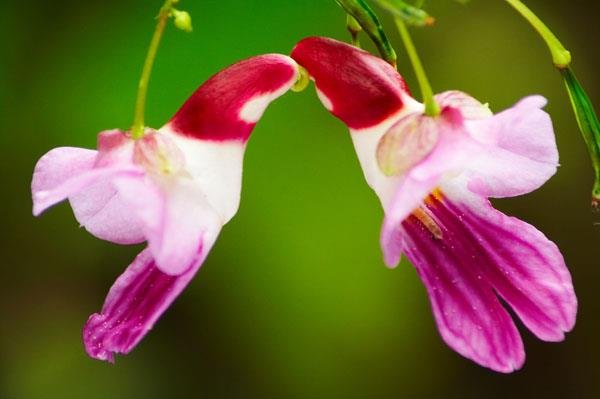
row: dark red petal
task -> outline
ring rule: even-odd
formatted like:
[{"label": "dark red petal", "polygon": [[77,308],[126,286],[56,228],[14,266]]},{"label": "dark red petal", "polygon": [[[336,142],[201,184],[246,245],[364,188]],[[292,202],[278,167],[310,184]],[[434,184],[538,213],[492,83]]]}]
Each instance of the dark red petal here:
[{"label": "dark red petal", "polygon": [[394,68],[383,60],[348,44],[328,38],[320,37],[310,37],[299,42],[290,55],[309,72],[320,92],[324,94],[332,104],[331,112],[351,128],[356,129],[372,127],[403,108],[402,93],[410,94],[403,79]]},{"label": "dark red petal", "polygon": [[[250,101],[262,95],[272,95],[264,105],[265,106],[292,86],[296,80],[298,72],[296,63],[290,58],[284,55],[270,54],[253,57],[239,62],[221,71],[212,77],[196,90],[169,122],[169,126],[176,132],[186,136],[206,140],[220,141],[235,140],[246,141],[257,122],[254,120],[244,120],[241,114],[244,107]],[[257,114],[262,114],[263,109]]]}]

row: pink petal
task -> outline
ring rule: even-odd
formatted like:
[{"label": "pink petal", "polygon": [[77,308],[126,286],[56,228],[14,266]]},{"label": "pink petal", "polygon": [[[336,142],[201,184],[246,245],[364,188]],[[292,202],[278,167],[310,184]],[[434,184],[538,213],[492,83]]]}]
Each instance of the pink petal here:
[{"label": "pink petal", "polygon": [[215,239],[222,225],[222,221],[212,207],[206,203],[205,194],[194,180],[185,177],[175,178],[170,178],[161,186],[151,179],[139,179],[124,177],[115,180],[115,184],[121,196],[129,205],[142,224],[142,228],[147,239],[149,248],[156,262],[156,266],[163,272],[170,275],[178,275],[186,272],[197,256],[199,249],[209,247],[208,242]]},{"label": "pink petal", "polygon": [[286,55],[270,54],[250,58],[235,64],[223,70],[212,77],[201,86],[184,104],[171,120],[168,125],[172,130],[183,135],[204,140],[221,141],[235,140],[246,141],[255,125],[270,102],[277,98],[289,90],[297,80],[298,72],[296,63]]},{"label": "pink petal", "polygon": [[109,292],[101,312],[90,315],[83,331],[83,340],[87,352],[92,358],[113,362],[115,353],[125,354],[131,351],[153,326],[158,319],[187,285],[199,268],[210,248],[199,248],[193,263],[185,273],[178,276],[171,276],[163,273],[156,266],[149,249],[142,251],[134,261],[116,281]]},{"label": "pink petal", "polygon": [[434,149],[424,158],[412,165],[410,169],[404,174],[404,178],[397,184],[395,196],[386,210],[386,218],[384,224],[384,235],[389,233],[417,208],[425,198],[449,176],[459,175],[475,154],[479,151],[481,146],[473,141],[465,131],[460,113],[452,108],[445,108],[442,114],[434,119],[435,125],[429,129],[439,129],[437,134],[438,140]]},{"label": "pink petal", "polygon": [[138,176],[144,172],[135,167],[122,165],[115,167],[92,169],[96,154],[95,151],[67,147],[54,149],[45,155],[39,160],[34,172],[32,184],[33,214],[37,216],[51,206],[67,198],[78,194],[91,185],[118,175],[125,175]]},{"label": "pink petal", "polygon": [[361,129],[375,126],[393,114],[399,112],[404,106],[403,97],[410,97],[409,92],[402,78],[394,68],[381,59],[348,44],[324,37],[311,37],[300,41],[292,51],[292,57],[309,72],[310,76],[315,80],[319,95],[327,108],[351,129]]},{"label": "pink petal", "polygon": [[495,295],[489,282],[481,278],[477,265],[471,262],[467,238],[459,236],[459,232],[443,229],[443,239],[437,239],[414,216],[403,222],[407,244],[406,255],[415,267],[428,292],[438,329],[445,342],[463,356],[479,364],[500,372],[510,372],[521,367],[525,358],[522,340],[512,320]]},{"label": "pink petal", "polygon": [[526,97],[513,107],[488,119],[466,122],[467,129],[475,140],[484,144],[484,150],[469,164],[469,171],[472,180],[468,187],[480,195],[496,197],[506,197],[519,195],[530,192],[538,188],[554,174],[558,165],[558,155],[552,123],[548,114],[541,109],[547,102],[542,96]]},{"label": "pink petal", "polygon": [[485,199],[477,198],[465,190],[454,187],[450,195],[430,196],[421,209],[426,215],[413,214],[397,230],[395,238],[400,243],[410,261],[414,264],[428,291],[440,333],[446,342],[464,356],[497,371],[508,372],[520,367],[524,360],[522,343],[514,324],[495,296],[500,295],[535,335],[546,341],[559,341],[564,339],[564,332],[572,330],[575,321],[577,302],[569,273],[556,246],[532,226],[496,211]]},{"label": "pink petal", "polygon": [[538,338],[547,341],[563,341],[565,332],[572,330],[576,321],[577,302],[571,278],[563,257],[555,244],[536,228],[516,218],[508,216],[494,209],[488,201],[483,199],[478,201],[471,197],[466,203],[456,199],[445,202],[445,206],[451,213],[461,215],[464,226],[456,225],[456,230],[462,228],[465,232],[464,225],[477,237],[478,251],[485,252],[482,271],[499,295],[512,307],[523,322]]},{"label": "pink petal", "polygon": [[96,158],[97,152],[93,150],[71,147],[60,147],[54,149],[43,155],[37,163],[35,167],[31,185],[32,195],[34,203],[34,215],[39,215],[44,209],[54,204],[47,205],[35,203],[41,193],[48,192],[61,185],[70,179],[92,169]]},{"label": "pink petal", "polygon": [[111,181],[114,176],[108,176],[97,181],[69,198],[70,203],[77,221],[90,233],[98,238],[122,245],[140,243],[146,241],[138,219],[134,215],[129,206],[121,197]]}]

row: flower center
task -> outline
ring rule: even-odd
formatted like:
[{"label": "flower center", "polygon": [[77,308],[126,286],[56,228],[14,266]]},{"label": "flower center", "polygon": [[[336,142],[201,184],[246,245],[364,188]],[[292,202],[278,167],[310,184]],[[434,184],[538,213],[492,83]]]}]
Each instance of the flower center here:
[{"label": "flower center", "polygon": [[185,163],[184,155],[174,142],[174,141],[166,136],[155,131],[149,131],[140,139],[135,141],[134,150],[134,162],[140,164],[149,172],[162,175],[172,175],[180,173],[184,169]]}]

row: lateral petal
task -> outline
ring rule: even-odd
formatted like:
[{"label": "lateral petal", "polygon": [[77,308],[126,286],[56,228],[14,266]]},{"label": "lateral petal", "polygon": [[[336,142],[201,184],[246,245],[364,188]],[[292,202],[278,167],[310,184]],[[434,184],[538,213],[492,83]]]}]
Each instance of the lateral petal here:
[{"label": "lateral petal", "polygon": [[522,100],[514,106],[490,118],[477,121],[465,121],[466,129],[476,141],[483,143],[482,151],[474,155],[468,167],[468,172],[471,177],[469,188],[476,193],[489,197],[508,197],[528,193],[540,187],[555,173],[558,165],[558,154],[552,122],[548,114],[541,109],[547,102],[542,96],[531,96]]},{"label": "lateral petal", "polygon": [[118,165],[113,167],[93,168],[93,164],[97,153],[94,151],[69,147],[64,147],[52,150],[43,156],[38,162],[35,168],[32,183],[33,213],[36,217],[50,207],[72,196],[79,194],[84,189],[98,182],[120,175],[125,175],[136,177],[143,175],[143,171],[132,165]]}]

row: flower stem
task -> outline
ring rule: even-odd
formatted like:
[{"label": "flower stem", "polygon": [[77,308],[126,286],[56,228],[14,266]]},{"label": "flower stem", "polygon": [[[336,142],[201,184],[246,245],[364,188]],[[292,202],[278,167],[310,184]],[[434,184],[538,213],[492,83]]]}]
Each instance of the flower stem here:
[{"label": "flower stem", "polygon": [[382,26],[376,14],[364,0],[335,0],[346,12],[354,18],[373,42],[377,48],[382,58],[396,68],[396,54],[388,39]]},{"label": "flower stem", "polygon": [[403,20],[396,16],[395,21],[411,62],[417,78],[425,105],[425,114],[429,116],[436,116],[440,114],[441,110],[434,97],[433,91],[430,84],[413,42],[407,27]]},{"label": "flower stem", "polygon": [[504,0],[510,5],[530,23],[543,39],[547,45],[552,55],[553,61],[555,66],[560,69],[566,68],[570,65],[572,58],[570,53],[548,27],[527,6],[519,0]]},{"label": "flower stem", "polygon": [[137,139],[141,138],[144,133],[144,118],[148,85],[159,45],[161,40],[168,20],[174,5],[179,0],[166,0],[159,12],[157,25],[154,32],[147,54],[144,64],[141,77],[139,82],[134,115],[134,121],[131,130],[131,134],[132,138]]}]

